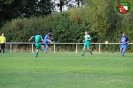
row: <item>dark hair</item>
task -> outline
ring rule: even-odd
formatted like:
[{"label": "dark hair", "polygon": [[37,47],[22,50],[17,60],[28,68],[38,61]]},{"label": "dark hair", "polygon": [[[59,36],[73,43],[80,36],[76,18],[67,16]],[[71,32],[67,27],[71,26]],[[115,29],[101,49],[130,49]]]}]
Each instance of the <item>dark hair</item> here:
[{"label": "dark hair", "polygon": [[51,33],[51,31],[48,31],[48,33]]},{"label": "dark hair", "polygon": [[39,33],[38,31],[38,35],[41,35],[40,31]]}]

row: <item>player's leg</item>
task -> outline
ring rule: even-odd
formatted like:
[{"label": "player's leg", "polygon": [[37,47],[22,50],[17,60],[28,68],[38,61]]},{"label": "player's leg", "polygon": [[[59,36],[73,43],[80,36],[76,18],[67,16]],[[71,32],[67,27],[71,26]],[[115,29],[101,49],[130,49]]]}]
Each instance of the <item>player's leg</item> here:
[{"label": "player's leg", "polygon": [[48,54],[48,43],[46,46],[45,53]]},{"label": "player's leg", "polygon": [[81,56],[84,56],[86,45],[86,43],[84,43],[84,48],[83,48]]},{"label": "player's leg", "polygon": [[39,48],[38,50],[36,47],[36,57],[38,57]]},{"label": "player's leg", "polygon": [[5,51],[5,44],[4,42],[1,46],[1,48],[3,52],[4,55]]},{"label": "player's leg", "polygon": [[87,48],[87,49],[90,53],[92,56],[92,50],[91,52],[90,48]]},{"label": "player's leg", "polygon": [[38,57],[38,43],[35,43],[36,51],[36,57]]},{"label": "player's leg", "polygon": [[0,45],[0,55],[1,53],[1,43]]},{"label": "player's leg", "polygon": [[87,44],[87,49],[90,53],[92,56],[92,51],[90,49],[90,43]]},{"label": "player's leg", "polygon": [[126,49],[124,47],[121,53],[122,56],[124,56],[125,52]]},{"label": "player's leg", "polygon": [[45,48],[45,52],[47,55],[48,51],[48,39],[46,39],[44,40]]},{"label": "player's leg", "polygon": [[123,53],[123,45],[120,46],[120,52],[122,56]]},{"label": "player's leg", "polygon": [[90,53],[92,56],[92,50],[91,52],[90,48],[87,48],[87,49]]},{"label": "player's leg", "polygon": [[38,57],[39,50],[41,46],[41,44],[39,43],[37,43],[35,44],[36,48],[36,57]]},{"label": "player's leg", "polygon": [[122,52],[122,56],[124,56],[125,52],[126,48],[127,50],[127,45],[124,45],[123,48]]},{"label": "player's leg", "polygon": [[44,45],[41,45],[42,52],[43,51],[45,50]]},{"label": "player's leg", "polygon": [[45,48],[45,53],[48,54],[48,38],[45,43],[46,49]]},{"label": "player's leg", "polygon": [[82,51],[81,57],[82,56],[84,56],[85,50],[85,46]]},{"label": "player's leg", "polygon": [[52,44],[53,43],[49,38],[48,41],[49,42]]}]

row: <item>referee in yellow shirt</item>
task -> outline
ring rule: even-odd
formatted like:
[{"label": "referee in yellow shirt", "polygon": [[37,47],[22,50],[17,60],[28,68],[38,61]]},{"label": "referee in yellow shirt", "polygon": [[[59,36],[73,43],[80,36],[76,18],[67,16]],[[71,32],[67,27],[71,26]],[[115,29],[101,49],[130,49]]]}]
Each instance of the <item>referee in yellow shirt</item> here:
[{"label": "referee in yellow shirt", "polygon": [[0,47],[1,45],[0,50],[0,54],[1,52],[2,50],[4,55],[6,43],[6,39],[4,35],[4,34],[3,32],[1,37],[0,35]]}]

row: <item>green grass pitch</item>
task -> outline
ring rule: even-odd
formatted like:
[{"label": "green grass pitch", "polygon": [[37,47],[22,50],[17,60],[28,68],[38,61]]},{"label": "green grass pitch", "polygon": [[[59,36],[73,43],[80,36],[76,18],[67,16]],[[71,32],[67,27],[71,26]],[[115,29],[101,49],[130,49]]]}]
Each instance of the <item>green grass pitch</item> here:
[{"label": "green grass pitch", "polygon": [[50,53],[47,55],[43,53],[39,53],[39,57],[37,58],[35,57],[35,53],[5,53],[5,55],[0,55],[0,88],[133,88],[133,54],[131,53],[125,54],[125,57],[121,57],[119,53],[103,53],[99,54],[94,52],[93,56],[90,56],[89,53],[85,53],[85,56],[80,56],[81,53],[55,53]]}]

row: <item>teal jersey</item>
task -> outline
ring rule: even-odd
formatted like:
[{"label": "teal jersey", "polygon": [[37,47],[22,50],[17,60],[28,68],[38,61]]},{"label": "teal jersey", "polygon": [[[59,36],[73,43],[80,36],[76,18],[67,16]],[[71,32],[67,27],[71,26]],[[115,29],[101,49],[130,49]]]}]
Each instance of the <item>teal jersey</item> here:
[{"label": "teal jersey", "polygon": [[35,39],[35,43],[40,43],[42,39],[42,36],[40,35],[37,35],[33,36]]},{"label": "teal jersey", "polygon": [[90,35],[85,35],[84,38],[85,38],[85,42],[88,41],[92,40],[91,39]]}]

